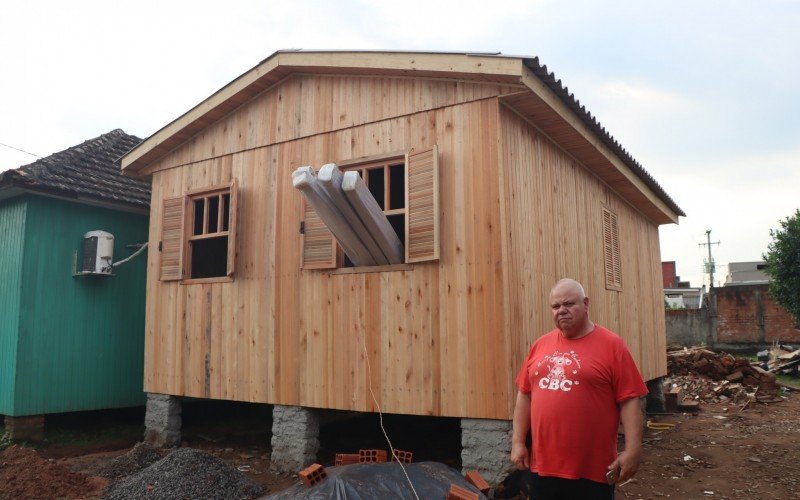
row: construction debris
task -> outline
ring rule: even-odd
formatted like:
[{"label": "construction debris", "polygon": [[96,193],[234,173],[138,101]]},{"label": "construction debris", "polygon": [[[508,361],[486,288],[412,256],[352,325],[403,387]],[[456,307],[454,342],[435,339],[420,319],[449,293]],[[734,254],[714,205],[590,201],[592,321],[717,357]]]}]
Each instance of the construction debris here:
[{"label": "construction debris", "polygon": [[490,488],[490,486],[480,474],[477,470],[469,470],[465,475],[466,480],[471,484],[481,491],[484,495],[488,495]]},{"label": "construction debris", "polygon": [[448,489],[447,500],[478,500],[480,495],[468,489],[462,487],[452,483],[449,490]]},{"label": "construction debris", "polygon": [[303,483],[307,487],[311,487],[321,482],[327,478],[327,474],[324,467],[321,464],[315,463],[303,470],[298,474]]},{"label": "construction debris", "polygon": [[695,411],[701,402],[729,402],[747,405],[753,402],[768,403],[778,401],[778,383],[774,374],[748,359],[735,357],[726,353],[715,353],[704,346],[700,347],[669,349],[667,355],[669,376],[665,386],[665,401],[669,411]]},{"label": "construction debris", "polygon": [[359,452],[359,463],[383,463],[387,462],[387,454],[386,450],[374,449],[360,449]]}]

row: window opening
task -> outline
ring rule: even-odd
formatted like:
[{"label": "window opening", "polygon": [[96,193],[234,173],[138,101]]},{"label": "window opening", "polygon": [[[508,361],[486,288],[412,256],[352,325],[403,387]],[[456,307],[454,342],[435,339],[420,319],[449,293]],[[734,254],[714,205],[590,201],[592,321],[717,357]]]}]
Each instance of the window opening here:
[{"label": "window opening", "polygon": [[[378,204],[382,209],[401,242],[405,245],[405,216],[406,212],[405,203],[405,161],[398,162],[398,157],[384,162],[349,166],[342,169],[346,171],[355,170],[365,181],[366,185]],[[355,267],[345,253],[342,267]]]},{"label": "window opening", "polygon": [[391,187],[389,209],[398,209],[405,208],[405,164],[398,164],[389,166],[390,174],[390,181],[389,183]]},{"label": "window opening", "polygon": [[366,172],[366,177],[369,190],[381,208],[386,209],[385,200],[385,193],[386,189],[385,182],[384,168],[382,167],[369,169]]},{"label": "window opening", "polygon": [[188,255],[189,259],[189,278],[194,279],[202,278],[225,277],[228,271],[228,240],[230,224],[230,189],[222,191],[202,193],[191,196],[193,213],[191,217],[193,221],[193,231],[188,241],[189,249]]}]

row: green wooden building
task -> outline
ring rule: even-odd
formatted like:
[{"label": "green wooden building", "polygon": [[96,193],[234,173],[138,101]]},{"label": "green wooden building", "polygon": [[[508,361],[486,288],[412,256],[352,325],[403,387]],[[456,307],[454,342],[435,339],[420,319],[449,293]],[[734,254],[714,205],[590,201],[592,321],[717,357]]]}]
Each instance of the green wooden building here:
[{"label": "green wooden building", "polygon": [[6,429],[16,438],[42,436],[44,414],[137,406],[146,402],[142,391],[146,268],[146,254],[114,267],[111,276],[82,274],[84,254],[84,234],[95,229],[113,234],[113,261],[120,261],[134,252],[131,246],[148,240],[149,184],[121,176],[117,160],[141,140],[116,130],[23,167],[0,173],[0,369],[0,414],[5,416]]}]

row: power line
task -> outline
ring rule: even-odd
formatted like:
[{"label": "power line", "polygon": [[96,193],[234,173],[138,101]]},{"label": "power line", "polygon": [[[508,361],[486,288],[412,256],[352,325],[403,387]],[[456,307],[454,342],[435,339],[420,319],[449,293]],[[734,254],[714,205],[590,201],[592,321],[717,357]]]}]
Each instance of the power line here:
[{"label": "power line", "polygon": [[43,158],[42,156],[32,153],[29,152],[13,146],[0,142],[0,146],[2,146],[33,156],[39,158]]}]

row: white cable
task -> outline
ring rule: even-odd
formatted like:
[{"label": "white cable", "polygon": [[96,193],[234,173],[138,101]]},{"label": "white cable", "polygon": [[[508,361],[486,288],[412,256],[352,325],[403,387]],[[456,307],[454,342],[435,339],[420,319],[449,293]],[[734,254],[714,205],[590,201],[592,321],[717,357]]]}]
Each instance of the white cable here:
[{"label": "white cable", "polygon": [[383,420],[381,408],[375,396],[372,388],[371,367],[369,359],[369,354],[367,350],[365,339],[366,334],[362,332],[361,339],[365,357],[367,362],[368,388],[373,401],[378,410],[380,427],[391,451],[393,457],[400,466],[416,499],[416,500],[420,500],[418,495],[403,464],[397,455],[383,424]]},{"label": "white cable", "polygon": [[148,246],[148,242],[144,242],[138,250],[128,257],[122,260],[115,263],[111,264],[112,267],[115,267],[124,263],[132,259],[141,253]]}]

